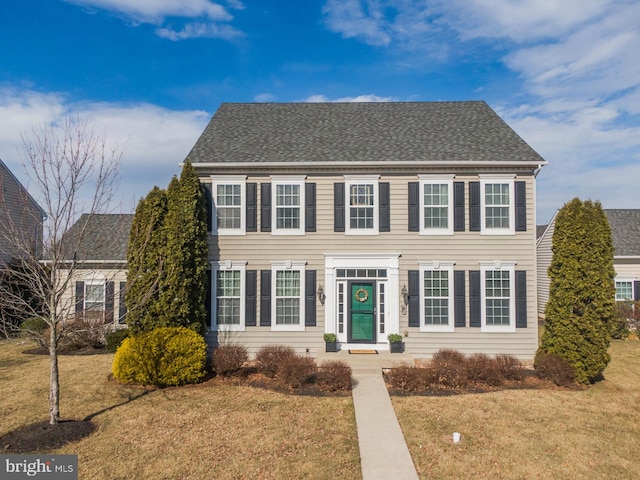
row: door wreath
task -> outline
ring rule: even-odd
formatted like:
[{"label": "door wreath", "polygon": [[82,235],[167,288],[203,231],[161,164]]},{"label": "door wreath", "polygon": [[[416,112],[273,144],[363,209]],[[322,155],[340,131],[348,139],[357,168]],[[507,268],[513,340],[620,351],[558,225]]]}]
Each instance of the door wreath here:
[{"label": "door wreath", "polygon": [[368,300],[369,296],[368,292],[363,288],[361,288],[355,292],[355,298],[360,302],[365,302]]}]

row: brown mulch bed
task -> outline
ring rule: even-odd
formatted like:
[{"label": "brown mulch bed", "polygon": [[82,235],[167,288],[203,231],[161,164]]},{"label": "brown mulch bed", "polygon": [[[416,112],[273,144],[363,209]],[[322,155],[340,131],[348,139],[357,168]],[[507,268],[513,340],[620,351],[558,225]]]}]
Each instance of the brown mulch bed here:
[{"label": "brown mulch bed", "polygon": [[96,426],[90,421],[80,421],[76,420],[62,421],[55,425],[50,425],[48,420],[39,422],[22,427],[6,434],[0,438],[0,452],[7,454],[19,454],[33,452],[44,452],[56,449],[68,444],[76,442],[90,435],[96,430]]},{"label": "brown mulch bed", "polygon": [[[103,347],[99,348],[87,347],[82,348],[66,349],[58,349],[58,355],[76,355],[80,356],[87,355],[96,355],[112,353]],[[26,350],[22,352],[23,354],[42,355],[49,355],[49,348],[39,347]]]}]

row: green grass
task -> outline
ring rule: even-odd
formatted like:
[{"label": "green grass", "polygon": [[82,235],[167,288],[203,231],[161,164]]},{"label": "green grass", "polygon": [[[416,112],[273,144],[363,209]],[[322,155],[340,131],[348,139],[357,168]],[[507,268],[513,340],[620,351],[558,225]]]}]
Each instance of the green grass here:
[{"label": "green grass", "polygon": [[[90,356],[60,356],[61,400],[61,416],[63,420],[81,420],[91,415],[98,431],[81,441],[47,453],[77,454],[79,458],[79,477],[90,479],[133,479],[156,478],[223,479],[344,478],[355,479],[361,477],[355,418],[351,397],[316,397],[288,395],[256,388],[207,383],[179,388],[148,390],[118,384],[108,379],[114,354]],[[0,436],[16,429],[48,418],[48,357],[21,354],[32,345],[15,342],[0,342],[0,409],[3,413]]]},{"label": "green grass", "polygon": [[[640,454],[637,447],[640,440],[640,342],[616,342],[610,347],[612,361],[604,372],[605,380],[587,389],[578,391],[548,390],[518,390],[447,397],[396,397],[392,400],[420,478],[543,479],[595,479],[631,479],[640,477]],[[452,441],[453,431],[462,433],[462,441],[456,445]]]}]

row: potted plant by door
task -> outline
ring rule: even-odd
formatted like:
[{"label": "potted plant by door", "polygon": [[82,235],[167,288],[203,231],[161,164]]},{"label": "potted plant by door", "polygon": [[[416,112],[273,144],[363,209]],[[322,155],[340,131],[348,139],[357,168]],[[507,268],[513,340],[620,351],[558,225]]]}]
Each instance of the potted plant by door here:
[{"label": "potted plant by door", "polygon": [[404,350],[403,337],[399,334],[388,334],[388,340],[390,344],[390,353],[402,353]]},{"label": "potted plant by door", "polygon": [[338,350],[337,341],[337,337],[335,334],[331,333],[326,333],[324,334],[325,346],[325,352],[337,352]]}]

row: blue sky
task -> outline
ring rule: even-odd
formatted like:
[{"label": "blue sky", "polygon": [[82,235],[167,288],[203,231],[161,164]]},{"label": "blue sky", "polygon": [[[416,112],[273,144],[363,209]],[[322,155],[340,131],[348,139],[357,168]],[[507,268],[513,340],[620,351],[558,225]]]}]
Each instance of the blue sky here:
[{"label": "blue sky", "polygon": [[115,211],[131,211],[155,184],[164,188],[221,102],[391,101],[485,100],[535,149],[550,163],[538,176],[538,224],[547,223],[554,211],[575,196],[601,201],[605,208],[640,208],[640,60],[640,2],[619,0],[324,0],[320,1],[104,0],[2,0],[0,10],[0,157],[28,187],[29,181],[22,171],[21,135],[68,115],[89,116],[97,128],[126,149]]}]

